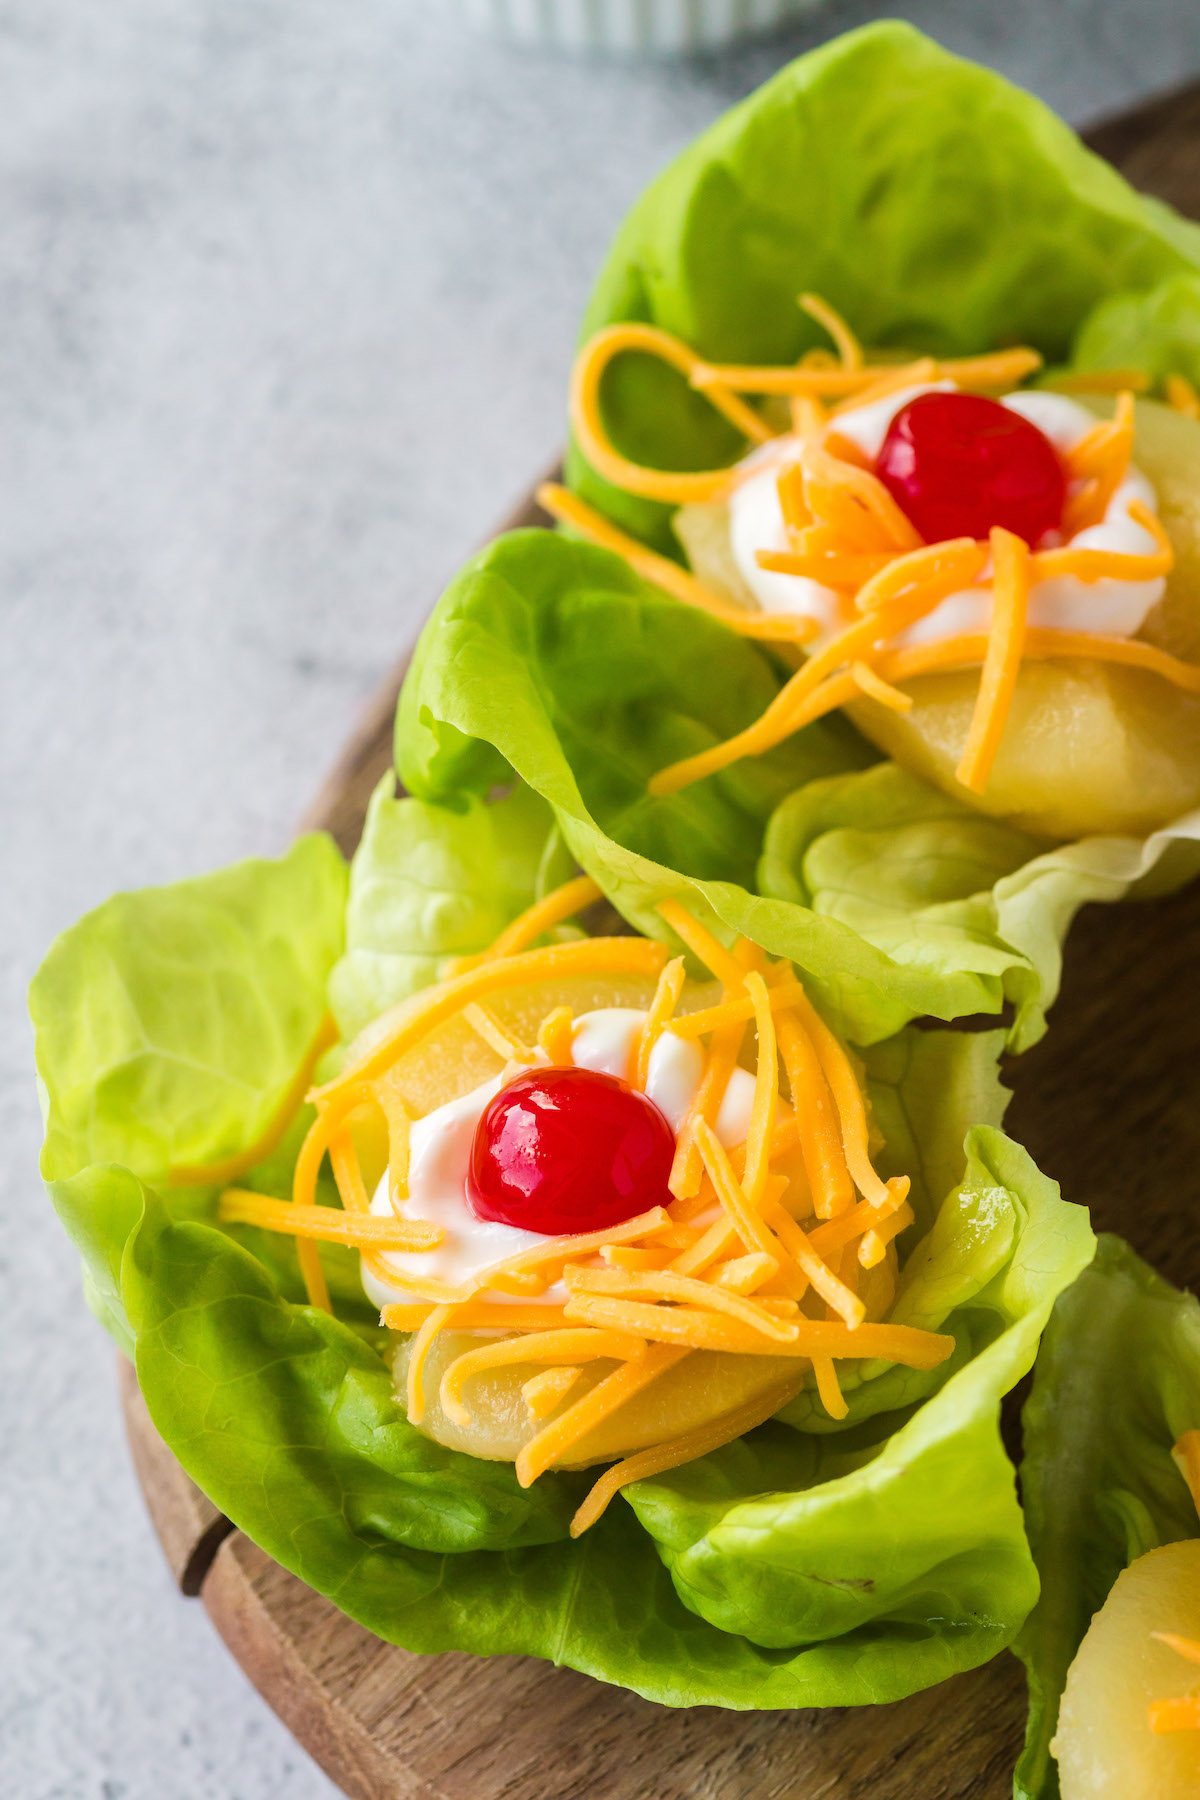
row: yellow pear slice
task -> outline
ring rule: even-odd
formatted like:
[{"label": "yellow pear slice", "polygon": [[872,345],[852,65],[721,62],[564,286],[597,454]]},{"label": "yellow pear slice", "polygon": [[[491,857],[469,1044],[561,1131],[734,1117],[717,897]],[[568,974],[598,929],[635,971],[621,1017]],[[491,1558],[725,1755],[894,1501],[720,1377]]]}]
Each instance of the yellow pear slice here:
[{"label": "yellow pear slice", "polygon": [[1151,1701],[1182,1696],[1200,1685],[1200,1668],[1154,1637],[1157,1631],[1200,1640],[1200,1540],[1189,1540],[1158,1548],[1139,1558],[1121,1573],[1103,1606],[1094,1617],[1068,1673],[1052,1750],[1058,1762],[1061,1800],[1194,1800],[1200,1793],[1200,1730],[1158,1735],[1150,1729],[1147,1713]]}]

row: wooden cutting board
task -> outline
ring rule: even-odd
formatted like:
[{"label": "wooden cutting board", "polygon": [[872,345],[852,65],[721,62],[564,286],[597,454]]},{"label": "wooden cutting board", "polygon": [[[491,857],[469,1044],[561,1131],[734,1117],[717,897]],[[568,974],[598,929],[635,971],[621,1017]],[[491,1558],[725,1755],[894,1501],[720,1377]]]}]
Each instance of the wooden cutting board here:
[{"label": "wooden cutting board", "polygon": [[[353,1800],[869,1800],[1005,1800],[1025,1717],[1023,1676],[1011,1655],[901,1703],[869,1709],[740,1714],[709,1707],[676,1712],[532,1658],[413,1655],[379,1641],[273,1562],[214,1508],[182,1472],[153,1429],[128,1364],[121,1363],[122,1398],[135,1466],[164,1552],[184,1596],[198,1597],[243,1669],[294,1735]],[[1200,883],[1168,902],[1084,910],[1070,934],[1062,992],[1048,1036],[1008,1072],[1014,1093],[1007,1126],[1073,1199],[1090,1204],[1097,1228],[1118,1230],[1175,1282],[1200,1288],[1200,1006],[1192,999],[1200,969]],[[1092,130],[1088,141],[1140,187],[1200,217],[1200,82]],[[391,761],[392,718],[404,662],[383,686],[303,825],[329,829],[347,854],[357,842],[369,793]],[[530,497],[506,526],[547,522]]]}]

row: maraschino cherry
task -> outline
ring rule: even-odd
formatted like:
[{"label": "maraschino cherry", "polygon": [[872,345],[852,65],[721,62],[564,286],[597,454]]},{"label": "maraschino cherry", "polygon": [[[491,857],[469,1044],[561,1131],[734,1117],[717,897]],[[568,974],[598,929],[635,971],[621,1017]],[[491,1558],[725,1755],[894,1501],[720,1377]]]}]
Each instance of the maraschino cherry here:
[{"label": "maraschino cherry", "polygon": [[646,1096],[616,1077],[577,1067],[551,1067],[523,1072],[491,1100],[476,1128],[466,1189],[469,1208],[477,1217],[552,1236],[607,1229],[670,1199],[667,1184],[675,1149],[674,1137],[665,1116]]},{"label": "maraschino cherry", "polygon": [[910,401],[893,417],[875,464],[875,472],[927,544],[961,536],[984,540],[993,526],[1002,526],[1033,548],[1061,523],[1066,491],[1064,469],[1050,440],[1033,423],[993,399],[959,392],[929,392]]}]

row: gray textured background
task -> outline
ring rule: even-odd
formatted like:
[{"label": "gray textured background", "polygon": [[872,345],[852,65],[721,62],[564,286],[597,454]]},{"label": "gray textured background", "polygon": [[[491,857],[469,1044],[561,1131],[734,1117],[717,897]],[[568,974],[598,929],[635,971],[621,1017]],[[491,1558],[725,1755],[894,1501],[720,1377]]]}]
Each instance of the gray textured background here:
[{"label": "gray textured background", "polygon": [[[38,1127],[22,992],[51,934],[118,887],[160,882],[282,844],[377,679],[421,620],[445,578],[556,449],[572,335],[588,283],[621,212],[652,172],[714,115],[799,49],[875,13],[863,3],[830,5],[800,32],[717,61],[670,67],[585,66],[481,44],[458,27],[450,0],[0,0],[0,969],[0,1112],[5,1150],[0,1275],[0,1792],[4,1800],[307,1800],[334,1792],[249,1689],[197,1608],[172,1593],[128,1467],[115,1405],[112,1352],[80,1303],[72,1254],[41,1201],[35,1170]],[[1195,0],[925,0],[892,9],[1033,88],[1076,122],[1200,71],[1200,11]]]}]

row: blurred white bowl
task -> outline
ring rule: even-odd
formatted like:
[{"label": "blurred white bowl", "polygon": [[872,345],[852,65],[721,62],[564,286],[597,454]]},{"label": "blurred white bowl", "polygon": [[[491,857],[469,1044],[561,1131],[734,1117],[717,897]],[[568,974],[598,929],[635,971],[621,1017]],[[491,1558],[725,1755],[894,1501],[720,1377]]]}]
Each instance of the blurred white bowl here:
[{"label": "blurred white bowl", "polygon": [[458,0],[459,6],[473,25],[512,42],[586,52],[672,54],[714,48],[781,24],[815,8],[821,0]]}]

